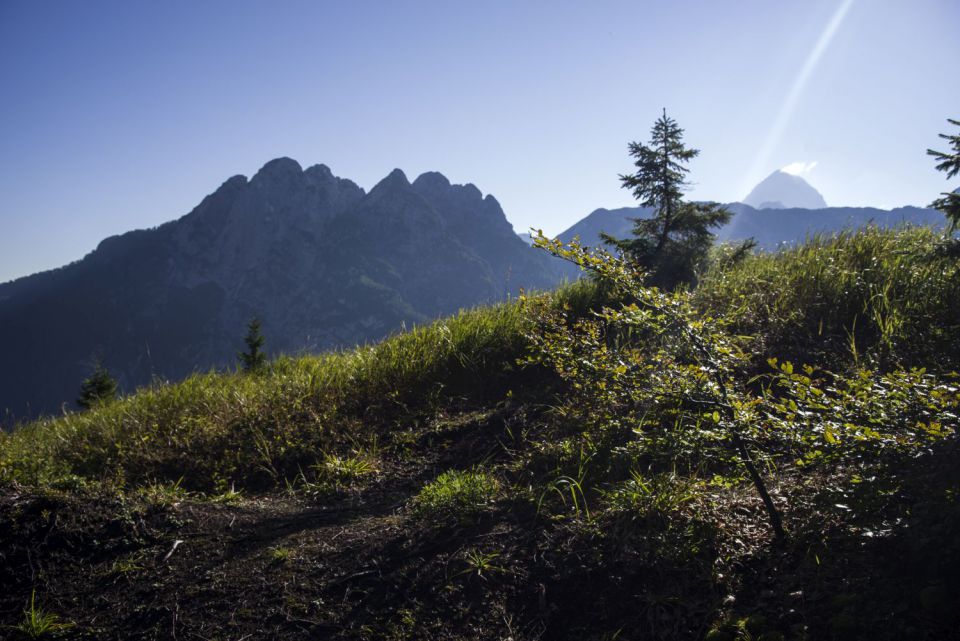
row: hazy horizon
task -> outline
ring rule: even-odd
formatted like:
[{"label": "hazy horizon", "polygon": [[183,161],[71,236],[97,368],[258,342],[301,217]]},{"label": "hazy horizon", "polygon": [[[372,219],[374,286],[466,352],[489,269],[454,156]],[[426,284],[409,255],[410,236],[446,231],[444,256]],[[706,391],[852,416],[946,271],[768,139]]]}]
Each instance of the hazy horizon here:
[{"label": "hazy horizon", "polygon": [[556,234],[595,209],[634,205],[616,175],[630,171],[627,141],[647,139],[650,127],[664,106],[686,131],[686,143],[703,151],[691,165],[691,198],[733,202],[775,169],[786,167],[810,181],[831,206],[923,206],[957,183],[945,181],[924,150],[938,147],[949,117],[960,118],[960,86],[951,81],[950,61],[960,59],[960,44],[950,31],[960,20],[960,3],[950,0],[893,1],[827,0],[776,3],[743,0],[735,2],[609,2],[593,4],[495,3],[467,7],[427,1],[411,6],[366,1],[342,7],[295,1],[278,6],[244,2],[175,3],[161,6],[108,2],[45,4],[12,1],[0,5],[0,73],[8,94],[1,105],[0,282],[78,260],[108,236],[182,217],[232,174],[251,175],[272,158],[289,155],[305,167],[322,162],[367,190],[396,167],[411,177],[438,170],[455,183],[470,183],[496,197],[518,232],[534,226]]}]

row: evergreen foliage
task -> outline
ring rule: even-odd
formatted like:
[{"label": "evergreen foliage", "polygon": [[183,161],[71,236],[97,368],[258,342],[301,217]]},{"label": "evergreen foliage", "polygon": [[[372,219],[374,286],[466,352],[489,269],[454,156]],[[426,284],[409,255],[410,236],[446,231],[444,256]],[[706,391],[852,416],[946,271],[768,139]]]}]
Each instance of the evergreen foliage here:
[{"label": "evergreen foliage", "polygon": [[[948,180],[960,173],[960,135],[939,134],[940,137],[948,141],[954,153],[945,153],[931,149],[927,150],[928,155],[934,156],[938,162],[936,170],[946,172]],[[952,233],[960,224],[960,194],[955,191],[941,193],[942,197],[931,203],[932,207],[944,213],[950,223],[948,233]],[[960,127],[960,120],[948,119],[950,124]]]},{"label": "evergreen foliage", "polygon": [[266,355],[261,349],[264,344],[265,340],[261,332],[261,323],[258,318],[254,318],[249,321],[247,328],[247,333],[244,340],[247,349],[243,352],[238,352],[238,358],[244,371],[253,373],[262,371],[266,365]]},{"label": "evergreen foliage", "polygon": [[607,234],[600,234],[605,242],[618,248],[649,274],[648,283],[665,288],[673,288],[683,283],[692,284],[715,237],[710,230],[729,222],[732,214],[718,203],[697,203],[683,201],[683,194],[688,183],[685,176],[690,170],[684,165],[698,155],[700,150],[685,147],[682,140],[684,131],[664,112],[652,127],[649,145],[633,141],[629,145],[629,155],[635,159],[636,173],[620,176],[622,187],[630,189],[642,206],[655,208],[655,215],[649,219],[634,218],[633,239],[618,239]]},{"label": "evergreen foliage", "polygon": [[96,358],[93,374],[82,382],[79,395],[76,402],[78,406],[84,409],[89,409],[102,403],[115,399],[117,391],[117,384],[115,380],[103,364],[102,359]]}]

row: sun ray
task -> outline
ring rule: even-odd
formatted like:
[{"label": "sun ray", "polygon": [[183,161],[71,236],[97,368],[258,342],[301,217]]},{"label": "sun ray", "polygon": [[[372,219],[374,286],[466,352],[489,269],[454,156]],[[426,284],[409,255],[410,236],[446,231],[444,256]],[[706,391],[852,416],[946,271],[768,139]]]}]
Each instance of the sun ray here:
[{"label": "sun ray", "polygon": [[741,192],[745,194],[760,177],[761,172],[765,171],[774,150],[779,143],[785,129],[795,111],[800,97],[813,72],[848,13],[855,0],[844,0],[833,14],[801,68],[779,110],[775,120],[741,186]]}]

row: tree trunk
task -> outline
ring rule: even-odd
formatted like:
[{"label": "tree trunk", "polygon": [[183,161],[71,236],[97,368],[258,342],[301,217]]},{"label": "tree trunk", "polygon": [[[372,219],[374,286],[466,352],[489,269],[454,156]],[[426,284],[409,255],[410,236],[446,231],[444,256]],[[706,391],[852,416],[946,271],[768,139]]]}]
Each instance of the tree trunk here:
[{"label": "tree trunk", "polygon": [[746,468],[764,505],[777,542],[784,542],[786,534],[782,524],[782,518],[768,491],[761,475],[753,462],[746,444],[739,433],[734,433],[734,441],[742,462]]}]

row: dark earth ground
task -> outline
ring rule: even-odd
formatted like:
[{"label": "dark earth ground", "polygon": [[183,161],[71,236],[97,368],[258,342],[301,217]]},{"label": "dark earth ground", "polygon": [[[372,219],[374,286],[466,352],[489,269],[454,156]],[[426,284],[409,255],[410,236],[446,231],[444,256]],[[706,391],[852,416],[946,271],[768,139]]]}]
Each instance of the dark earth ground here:
[{"label": "dark earth ground", "polygon": [[72,625],[49,638],[92,639],[513,639],[577,640],[696,639],[960,639],[960,450],[952,443],[910,461],[890,461],[842,494],[834,477],[823,474],[783,479],[771,489],[784,510],[791,537],[784,546],[772,545],[759,503],[747,486],[721,490],[672,519],[578,518],[571,514],[551,516],[528,499],[501,499],[475,519],[428,523],[411,515],[408,500],[442,471],[506,459],[503,413],[466,413],[411,434],[405,449],[387,448],[376,480],[323,498],[275,492],[224,504],[189,498],[169,504],[153,504],[115,492],[0,486],[0,638],[15,640],[33,591],[38,606]]}]

